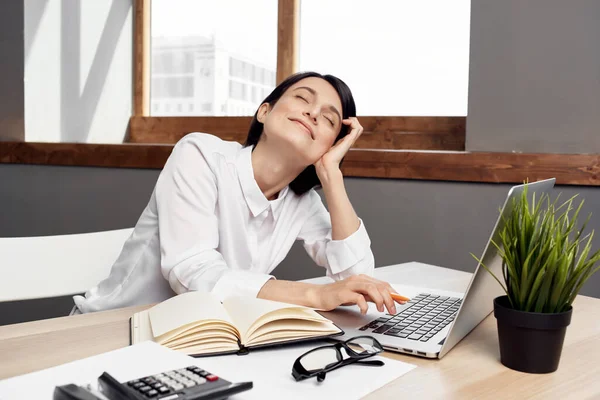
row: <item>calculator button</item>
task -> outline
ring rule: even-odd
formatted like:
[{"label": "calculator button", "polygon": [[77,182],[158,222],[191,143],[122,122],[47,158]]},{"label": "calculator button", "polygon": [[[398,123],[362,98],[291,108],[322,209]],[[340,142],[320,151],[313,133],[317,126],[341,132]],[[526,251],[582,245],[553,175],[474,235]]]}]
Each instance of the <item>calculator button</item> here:
[{"label": "calculator button", "polygon": [[171,381],[165,382],[165,385],[169,387],[173,387],[173,386],[178,384],[179,383],[173,380],[169,380]]},{"label": "calculator button", "polygon": [[169,392],[170,391],[167,387],[163,386],[157,389],[160,394],[165,394]]},{"label": "calculator button", "polygon": [[205,377],[206,379],[207,380],[211,382],[214,381],[218,380],[218,376],[214,375],[209,375]]},{"label": "calculator button", "polygon": [[156,390],[152,390],[146,393],[147,398],[148,397],[154,397],[158,395],[158,391]]},{"label": "calculator button", "polygon": [[170,386],[175,390],[175,391],[183,389],[185,387],[182,384],[176,383]]},{"label": "calculator button", "polygon": [[128,384],[130,386],[134,386],[135,384],[140,382],[140,381],[136,379],[136,380],[129,381]]},{"label": "calculator button", "polygon": [[195,383],[199,385],[202,384],[206,383],[207,381],[206,379],[198,376],[193,377],[195,378],[191,378]]},{"label": "calculator button", "polygon": [[196,383],[191,380],[187,380],[183,382],[184,386],[187,388],[191,387],[196,386]]},{"label": "calculator button", "polygon": [[196,374],[201,374],[199,373],[204,372],[204,370],[198,367],[189,367],[188,370]]},{"label": "calculator button", "polygon": [[140,381],[137,382],[132,385],[133,388],[138,389],[141,387],[147,386],[146,385],[146,384],[142,382],[138,382]]},{"label": "calculator button", "polygon": [[153,389],[149,386],[143,386],[137,389],[142,393],[145,393],[150,391],[151,390]]}]

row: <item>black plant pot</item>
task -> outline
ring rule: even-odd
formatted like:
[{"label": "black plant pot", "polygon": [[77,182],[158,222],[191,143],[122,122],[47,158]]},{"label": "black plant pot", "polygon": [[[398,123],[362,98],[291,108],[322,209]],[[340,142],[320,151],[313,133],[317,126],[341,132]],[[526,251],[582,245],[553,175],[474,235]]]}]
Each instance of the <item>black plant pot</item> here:
[{"label": "black plant pot", "polygon": [[497,320],[501,363],[507,367],[519,371],[531,373],[548,373],[556,371],[558,367],[562,350],[566,329],[571,320],[572,308],[562,313],[540,313],[520,311],[512,309],[507,295],[498,297],[494,301],[494,314]]}]

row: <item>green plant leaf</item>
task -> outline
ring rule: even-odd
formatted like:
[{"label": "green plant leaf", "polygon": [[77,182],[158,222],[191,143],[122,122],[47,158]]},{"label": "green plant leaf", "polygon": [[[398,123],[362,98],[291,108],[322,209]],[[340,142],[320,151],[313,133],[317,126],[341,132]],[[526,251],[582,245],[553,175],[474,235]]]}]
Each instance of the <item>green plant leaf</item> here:
[{"label": "green plant leaf", "polygon": [[[521,305],[526,303],[526,298],[528,293],[530,289],[528,275],[529,269],[529,265],[533,256],[535,255],[535,248],[537,248],[536,244],[528,256],[526,252],[527,258],[523,264],[520,283],[519,300],[519,304]],[[531,271],[534,272],[536,271]]]},{"label": "green plant leaf", "polygon": [[556,268],[556,264],[557,252],[555,246],[552,250],[546,270],[544,271],[543,282],[535,304],[534,312],[544,312],[544,308],[548,299],[550,292],[552,282]]},{"label": "green plant leaf", "polygon": [[503,284],[489,268],[480,260],[472,253],[470,253],[473,258],[478,261],[479,265],[483,266],[487,271],[489,273],[493,276],[507,294],[508,296],[508,292],[506,288]]},{"label": "green plant leaf", "polygon": [[559,302],[560,296],[565,283],[569,265],[574,255],[570,254],[566,257],[563,257],[557,260],[557,266],[556,273],[554,277],[554,281],[551,290],[549,302],[548,307],[549,312],[557,312],[557,308],[562,308],[562,306]]}]

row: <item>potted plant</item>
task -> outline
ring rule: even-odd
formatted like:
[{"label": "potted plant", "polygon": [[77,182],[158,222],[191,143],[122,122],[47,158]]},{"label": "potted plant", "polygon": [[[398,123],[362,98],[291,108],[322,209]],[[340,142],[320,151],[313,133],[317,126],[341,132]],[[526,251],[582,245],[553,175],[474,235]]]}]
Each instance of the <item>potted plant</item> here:
[{"label": "potted plant", "polygon": [[503,288],[507,294],[494,299],[494,314],[497,320],[501,361],[503,365],[522,372],[547,373],[555,371],[558,367],[567,326],[571,323],[572,302],[588,278],[600,268],[594,266],[600,259],[600,250],[590,255],[594,231],[582,236],[591,214],[577,231],[579,213],[583,204],[583,199],[575,210],[573,203],[575,195],[557,207],[558,198],[552,203],[548,194],[543,194],[537,201],[534,194],[530,203],[525,185],[523,193],[512,201],[513,212],[503,218],[499,238],[500,243],[492,242],[502,258],[502,280],[478,260]]}]

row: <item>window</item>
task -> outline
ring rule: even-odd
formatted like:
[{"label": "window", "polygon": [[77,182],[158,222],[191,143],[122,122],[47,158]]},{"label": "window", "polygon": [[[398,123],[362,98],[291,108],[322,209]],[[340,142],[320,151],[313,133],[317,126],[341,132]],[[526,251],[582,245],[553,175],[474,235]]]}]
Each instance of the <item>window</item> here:
[{"label": "window", "polygon": [[[447,116],[465,116],[467,112],[468,75],[470,20],[470,0],[375,1],[346,1],[342,7],[338,0],[321,0],[317,1],[302,1],[300,11],[300,38],[299,69],[316,71],[336,75],[347,83],[355,96],[358,115]],[[327,42],[324,37],[343,38],[344,45],[335,42]],[[351,23],[356,17],[360,15],[360,23]]]},{"label": "window", "polygon": [[247,89],[248,85],[246,84],[241,84],[241,89],[242,91],[241,96],[241,100],[249,100],[247,95],[248,91]]},{"label": "window", "polygon": [[243,100],[243,86],[244,85],[239,82],[235,81],[230,81],[230,85],[229,96],[231,99],[242,100]]},{"label": "window", "polygon": [[259,83],[261,82],[261,68],[257,66],[253,66],[252,82]]},{"label": "window", "polygon": [[194,73],[194,54],[190,51],[182,51],[171,44],[173,43],[166,40],[158,40],[154,42],[154,49],[152,64],[152,69],[155,74],[164,73],[169,74],[176,73]]},{"label": "window", "polygon": [[239,78],[243,78],[243,71],[242,73],[243,62],[234,58],[230,58],[230,76]]},{"label": "window", "polygon": [[[176,114],[181,115],[197,109],[203,115],[218,112],[212,106],[215,102],[228,103],[228,99],[235,99],[237,107],[237,115],[251,115],[259,104],[248,86],[250,82],[262,82],[262,73],[275,77],[277,44],[277,2],[270,0],[223,0],[218,2],[205,0],[151,0],[151,100],[171,98],[188,98],[193,102],[190,107]],[[172,115],[164,106],[160,111],[152,108],[152,115]],[[274,88],[275,80],[266,81],[269,91]],[[223,75],[215,73],[221,68],[230,72]],[[228,111],[223,115],[232,115]]]},{"label": "window", "polygon": [[[425,5],[383,0],[372,2],[366,7],[364,1],[348,0],[341,8],[339,1],[310,2],[306,0],[259,0],[252,2],[241,0],[226,0],[212,4],[205,0],[155,0],[141,3],[152,6],[152,48],[156,54],[167,53],[165,43],[180,52],[180,56],[169,55],[153,59],[158,67],[150,73],[153,78],[192,78],[184,103],[192,102],[197,115],[207,116],[216,115],[223,116],[252,115],[260,103],[275,87],[276,79],[301,70],[314,70],[337,75],[348,83],[355,95],[359,117],[377,116],[363,120],[367,129],[376,133],[380,128],[392,134],[407,135],[411,140],[390,143],[384,135],[372,135],[369,147],[377,149],[397,149],[464,150],[465,120],[466,104],[468,70],[469,0],[458,0],[449,5],[441,0],[424,0]],[[135,75],[135,93],[134,118],[147,116],[148,93],[166,96],[185,91],[178,86],[156,79],[147,84],[146,53],[136,50]],[[145,45],[144,35],[150,26],[142,5],[141,12],[136,12],[136,26],[144,28],[136,31],[136,49]],[[163,133],[178,129],[179,119],[156,119],[165,128],[152,135],[160,141],[169,140]],[[447,133],[451,139],[442,143],[428,135],[415,135],[415,131],[426,133]],[[349,56],[332,38],[352,44],[354,57]],[[166,99],[160,102],[161,115],[169,115],[167,108],[179,101]],[[231,135],[227,124],[218,124],[213,130],[216,135]],[[361,15],[361,24],[340,23],[354,19],[356,15]],[[212,119],[199,118],[198,123],[212,124]],[[211,104],[210,111],[204,112],[203,104]],[[139,123],[142,138],[145,134],[143,125]],[[284,40],[277,41],[278,30]],[[418,74],[424,70],[431,75]],[[424,12],[431,8],[436,13]]]},{"label": "window", "polygon": [[176,77],[153,77],[152,82],[152,97],[156,99],[165,98],[172,98],[193,97],[193,78],[189,76],[180,77],[174,76]]}]

